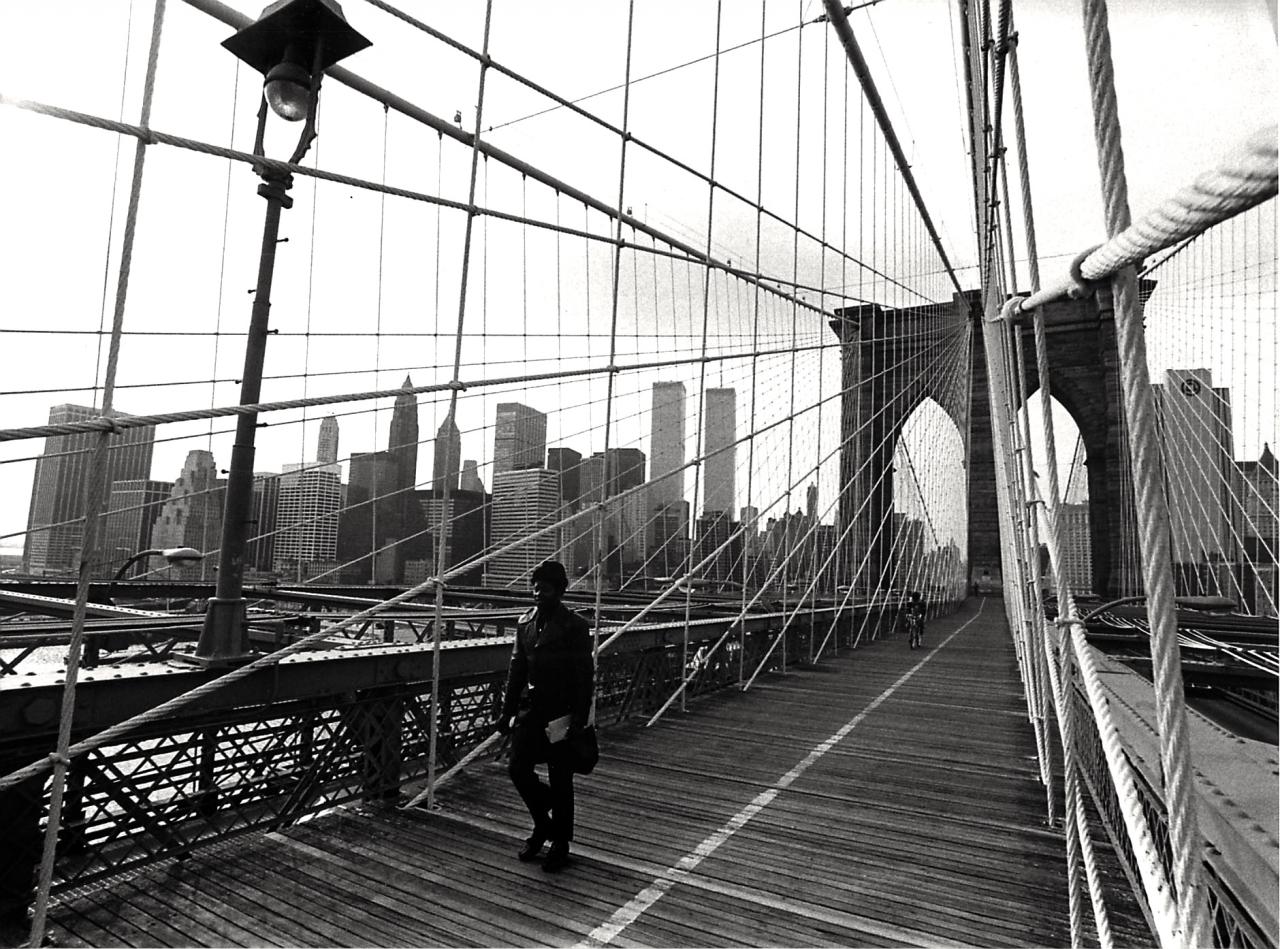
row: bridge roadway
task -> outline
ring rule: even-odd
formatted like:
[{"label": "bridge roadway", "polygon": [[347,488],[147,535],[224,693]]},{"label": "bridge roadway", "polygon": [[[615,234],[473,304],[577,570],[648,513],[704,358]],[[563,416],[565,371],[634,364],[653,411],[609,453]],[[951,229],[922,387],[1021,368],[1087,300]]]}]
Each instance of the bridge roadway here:
[{"label": "bridge roadway", "polygon": [[[348,807],[277,832],[241,837],[95,888],[67,894],[50,916],[57,945],[447,945],[790,946],[935,944],[1068,945],[1064,847],[1060,832],[1045,825],[1043,797],[1015,659],[998,600],[970,600],[958,614],[931,622],[924,650],[910,652],[897,634],[760,682],[747,694],[731,689],[669,714],[653,728],[626,726],[605,731],[603,759],[593,776],[578,779],[578,831],[573,865],[555,877],[514,859],[528,822],[499,762],[484,761],[442,789],[437,812]],[[1151,944],[1137,911],[1122,909],[1113,921],[1119,945]],[[1110,893],[1128,892],[1118,868],[1104,866]]]}]

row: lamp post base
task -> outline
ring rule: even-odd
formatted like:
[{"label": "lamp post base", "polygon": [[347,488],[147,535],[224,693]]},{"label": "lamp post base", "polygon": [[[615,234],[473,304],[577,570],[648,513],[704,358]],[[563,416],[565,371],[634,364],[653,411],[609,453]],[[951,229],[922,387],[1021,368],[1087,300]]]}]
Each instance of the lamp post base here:
[{"label": "lamp post base", "polygon": [[245,619],[245,601],[242,597],[226,598],[216,596],[209,599],[205,615],[204,624],[195,654],[177,654],[174,658],[182,662],[206,668],[214,668],[241,665],[253,660],[257,655],[250,650]]}]

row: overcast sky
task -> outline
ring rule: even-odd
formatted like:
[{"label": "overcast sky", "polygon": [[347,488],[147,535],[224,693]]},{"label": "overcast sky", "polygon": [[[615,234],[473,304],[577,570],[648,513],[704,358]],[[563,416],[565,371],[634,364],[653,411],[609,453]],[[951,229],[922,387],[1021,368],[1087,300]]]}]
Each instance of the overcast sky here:
[{"label": "overcast sky", "polygon": [[[418,385],[449,379],[457,317],[462,214],[311,180],[298,182],[282,227],[267,370],[266,399],[395,387],[409,371]],[[134,141],[0,106],[0,337],[4,358],[0,426],[41,424],[55,402],[93,403],[105,360],[95,332],[111,320]],[[264,204],[246,166],[156,145],[148,153],[126,316],[126,338],[119,383],[119,409],[137,413],[235,403]],[[1212,164],[1222,151],[1273,118],[1277,89],[1275,23],[1262,0],[1112,2],[1111,21],[1132,208],[1139,214]],[[912,215],[889,175],[849,159],[859,141],[875,142],[853,81],[845,114],[842,48],[823,25],[809,25],[766,43],[763,204],[809,229],[883,269],[912,270],[916,293],[949,300],[950,288],[925,244],[900,252],[865,231],[878,206],[905,221]],[[607,357],[612,260],[606,248],[490,222],[469,284],[464,379],[575,367]],[[951,261],[963,269],[975,260],[954,3],[947,0],[883,0],[851,18]],[[1075,3],[1015,3],[1040,248],[1046,277],[1060,272],[1072,254],[1104,237],[1079,12]],[[143,0],[0,1],[0,93],[136,122],[154,5]],[[218,45],[230,29],[176,0],[166,14],[152,126],[242,151],[250,148],[261,81]],[[626,4],[532,3],[496,2],[490,48],[495,59],[572,100],[623,82],[626,51]],[[324,86],[320,136],[307,161],[343,173],[465,201],[470,153],[330,80]],[[618,193],[618,142],[562,109],[523,119],[548,107],[543,98],[491,72],[484,117],[487,140],[612,205]],[[477,75],[474,62],[359,0],[347,0],[346,17],[375,43],[345,65],[437,115],[473,123]],[[712,62],[705,61],[632,86],[630,127],[639,138],[704,171],[711,153]],[[619,287],[629,358],[653,358],[663,336],[697,335],[701,313],[696,273],[640,259]],[[463,457],[489,459],[493,406],[510,397],[553,413],[549,442],[599,451],[603,382],[510,388],[465,401]],[[758,43],[721,56],[716,178],[748,197],[756,195],[761,75]],[[642,77],[714,52],[717,9],[709,2],[638,3],[631,74]],[[632,148],[623,200],[638,217],[700,248],[706,244],[706,187]],[[793,261],[790,232],[766,228],[760,252],[762,272],[835,288],[858,279],[857,293],[894,305],[915,304],[806,241]],[[481,180],[481,204],[605,233],[606,220],[489,161]],[[761,360],[758,389],[779,403],[833,392],[839,368],[832,353],[803,364]],[[279,417],[259,440],[259,471],[314,457],[319,411]],[[188,449],[210,447],[226,466],[229,425],[203,422],[163,430],[152,477],[173,479]],[[743,205],[722,199],[711,231],[712,253],[753,267],[756,217]],[[403,3],[404,8],[475,49],[482,44],[483,4]],[[28,460],[0,465],[0,535],[24,530],[34,464]],[[648,376],[620,381],[612,444],[644,444]],[[341,455],[385,446],[390,403],[342,418]],[[751,305],[738,284],[712,289],[712,331],[740,340]],[[724,50],[759,38],[760,7],[725,3],[720,42]],[[817,462],[839,416],[834,406],[788,436]],[[784,30],[821,13],[821,3],[768,3],[765,32]],[[748,373],[736,362],[705,382],[739,387],[739,434],[746,434]],[[583,106],[620,125],[622,94],[591,97]],[[757,465],[784,467],[792,452],[782,440],[762,448]],[[39,440],[0,445],[0,461],[37,456]],[[423,399],[423,438],[443,419],[444,399]],[[803,338],[830,342],[820,318],[804,315]],[[780,332],[790,325],[790,308],[767,317]],[[292,145],[278,134],[267,145],[276,156]],[[796,169],[796,101],[800,101],[800,168]],[[834,500],[834,478],[826,476],[822,507]],[[869,187],[861,201],[847,190],[856,179]],[[692,393],[702,380],[693,368],[685,377]],[[254,16],[257,4],[231,4]],[[419,475],[429,474],[429,445]]]}]

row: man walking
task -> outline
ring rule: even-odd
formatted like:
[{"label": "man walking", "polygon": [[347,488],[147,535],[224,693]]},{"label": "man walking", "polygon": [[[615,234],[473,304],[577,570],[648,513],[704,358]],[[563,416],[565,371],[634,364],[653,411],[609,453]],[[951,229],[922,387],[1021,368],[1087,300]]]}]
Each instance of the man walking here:
[{"label": "man walking", "polygon": [[[552,841],[542,868],[555,873],[567,866],[574,821],[573,756],[570,739],[588,726],[594,677],[592,640],[589,623],[560,602],[569,584],[564,566],[557,561],[546,561],[533,570],[531,580],[536,606],[519,619],[499,728],[512,734],[508,774],[533,818],[533,831],[518,855],[521,862],[535,860],[548,840]],[[546,762],[548,781],[543,784],[535,770],[536,763]]]}]

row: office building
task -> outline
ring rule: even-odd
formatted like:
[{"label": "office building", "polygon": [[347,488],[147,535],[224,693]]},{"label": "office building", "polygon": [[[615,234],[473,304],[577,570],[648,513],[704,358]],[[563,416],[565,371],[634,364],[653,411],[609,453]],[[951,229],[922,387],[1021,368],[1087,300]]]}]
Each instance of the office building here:
[{"label": "office building", "polygon": [[332,568],[336,563],[340,508],[343,502],[338,465],[307,464],[287,464],[280,478],[276,537],[273,568],[288,579],[304,581]]},{"label": "office building", "polygon": [[[36,461],[23,554],[23,570],[37,576],[76,573],[83,539],[83,518],[90,458],[100,436],[96,431],[46,437],[43,454]],[[144,480],[150,478],[155,426],[144,426],[125,430],[110,438],[105,482],[108,487],[116,481]],[[97,408],[63,403],[50,408],[48,424],[72,423],[99,417],[102,413]],[[125,418],[124,413],[114,413],[116,417]]]},{"label": "office building", "polygon": [[741,569],[738,565],[741,554],[741,536],[730,542],[734,526],[730,515],[714,511],[697,519],[696,530],[697,534],[692,555],[693,565],[702,564],[694,575],[718,585],[730,580],[737,581],[741,575]]},{"label": "office building", "polygon": [[432,478],[432,491],[440,491],[447,485],[450,491],[459,489],[459,480],[461,460],[461,436],[451,410],[438,429],[435,437]]},{"label": "office building", "polygon": [[[246,544],[244,561],[246,569],[261,572],[271,572],[274,568],[274,557],[279,500],[280,480],[279,473],[254,473],[252,496],[252,516]],[[335,432],[332,443],[332,451],[336,457],[337,437]]]},{"label": "office building", "polygon": [[350,459],[346,502],[340,514],[336,558],[342,564],[341,579],[346,582],[388,584],[397,580],[394,554],[389,556],[390,544],[401,537],[401,495],[397,494],[399,468],[395,458],[388,452],[355,452]]},{"label": "office building", "polygon": [[703,467],[703,514],[721,513],[730,516],[737,509],[735,498],[736,451],[734,445],[736,441],[736,391],[732,388],[712,388],[705,391],[705,461]]},{"label": "office building", "polygon": [[1233,459],[1229,391],[1213,387],[1209,369],[1171,369],[1166,371],[1164,385],[1152,385],[1162,452],[1170,521],[1170,535],[1177,593],[1184,594],[1218,593],[1210,576],[1209,564],[1236,560],[1236,545],[1231,534],[1235,501],[1232,490],[1237,470]]},{"label": "office building", "polygon": [[560,506],[565,513],[572,513],[580,507],[582,488],[582,455],[573,449],[565,447],[550,448],[547,453],[547,469],[559,472],[559,488]]},{"label": "office building", "polygon": [[339,456],[339,429],[338,422],[335,416],[329,415],[322,421],[319,434],[316,460],[325,464],[337,464]]},{"label": "office building", "polygon": [[546,458],[546,414],[519,403],[499,403],[496,410],[493,472],[495,481],[495,495],[497,475],[508,471],[541,468]]},{"label": "office building", "polygon": [[400,393],[395,399],[390,426],[388,450],[395,464],[394,490],[403,490],[401,505],[406,510],[417,509],[408,493],[417,485],[417,466],[419,431],[417,398],[411,390],[413,386],[411,377],[406,376]]},{"label": "office building", "polygon": [[1059,538],[1064,579],[1072,593],[1092,593],[1092,556],[1090,534],[1089,507],[1087,500],[1082,503],[1063,503],[1059,508],[1060,515]]},{"label": "office building", "polygon": [[[442,492],[434,490],[415,492],[430,539],[431,558],[406,562],[404,584],[416,585],[435,573],[438,546],[444,537],[445,569],[449,570],[478,556],[489,543],[489,497],[482,492],[451,490],[446,506]],[[480,586],[483,581],[484,566],[479,565],[447,580],[452,585]]]},{"label": "office building", "polygon": [[[98,551],[94,559],[96,576],[112,576],[133,554],[150,547],[153,527],[173,489],[173,482],[144,479],[115,481],[111,486],[107,507],[99,527]],[[145,571],[146,566],[140,562],[131,567],[127,576],[135,576]]]},{"label": "office building", "polygon": [[532,570],[539,562],[556,557],[559,544],[558,531],[551,530],[534,537],[534,533],[558,522],[560,473],[544,468],[527,468],[495,473],[491,520],[491,547],[502,547],[513,542],[520,543],[487,562],[485,572],[485,586],[527,589]]},{"label": "office building", "polygon": [[464,461],[459,486],[461,490],[484,493],[485,489],[484,485],[478,474],[477,464],[475,460],[468,459]]},{"label": "office building", "polygon": [[675,506],[685,498],[685,473],[682,469],[685,463],[685,386],[679,382],[656,382],[652,387],[650,450],[651,485],[648,490],[651,508],[656,510]]},{"label": "office building", "polygon": [[[206,554],[220,546],[225,488],[225,481],[219,479],[214,457],[210,451],[197,449],[189,451],[183,467],[174,483],[169,498],[164,504],[152,529],[149,547],[162,550],[167,548],[190,547]],[[212,565],[207,558],[200,561],[177,564],[166,575],[188,579],[211,579]],[[167,566],[163,557],[150,557],[148,570],[161,570]]]}]

